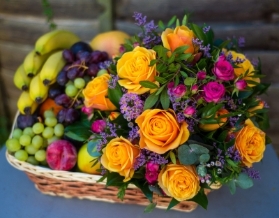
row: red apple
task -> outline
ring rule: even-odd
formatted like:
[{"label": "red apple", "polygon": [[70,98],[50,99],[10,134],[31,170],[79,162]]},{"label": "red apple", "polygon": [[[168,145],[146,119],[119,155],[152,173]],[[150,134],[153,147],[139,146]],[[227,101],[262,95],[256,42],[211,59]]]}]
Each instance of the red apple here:
[{"label": "red apple", "polygon": [[46,154],[46,160],[50,168],[56,170],[62,170],[66,171],[70,170],[75,166],[77,159],[77,153],[76,149],[73,144],[66,140],[57,140],[53,142],[47,147]]}]

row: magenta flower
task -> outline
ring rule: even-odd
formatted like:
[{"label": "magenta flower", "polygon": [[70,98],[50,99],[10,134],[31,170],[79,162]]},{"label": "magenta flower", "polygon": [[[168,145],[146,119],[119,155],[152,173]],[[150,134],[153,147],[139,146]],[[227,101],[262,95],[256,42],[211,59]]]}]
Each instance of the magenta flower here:
[{"label": "magenta flower", "polygon": [[195,107],[189,106],[185,108],[183,112],[186,117],[190,117],[194,114],[196,113],[196,109],[194,108]]},{"label": "magenta flower", "polygon": [[145,176],[145,178],[149,184],[153,184],[157,182],[158,176],[159,173],[155,171],[146,171]]},{"label": "magenta flower", "polygon": [[172,89],[172,93],[174,96],[175,97],[179,98],[184,97],[182,96],[186,93],[186,89],[187,90],[185,85],[181,84],[179,84],[179,85]]},{"label": "magenta flower", "polygon": [[91,115],[93,112],[93,108],[83,106],[81,109],[82,112],[87,115]]},{"label": "magenta flower", "polygon": [[103,120],[97,120],[93,122],[91,126],[91,130],[95,133],[99,133],[103,132],[106,126],[106,122]]},{"label": "magenta flower", "polygon": [[159,164],[157,164],[153,162],[148,162],[146,165],[146,170],[149,171],[158,171],[159,169]]},{"label": "magenta flower", "polygon": [[223,55],[219,57],[217,62],[215,63],[213,68],[212,70],[217,79],[225,81],[233,80],[234,78],[234,69],[229,61],[227,61],[225,56]]},{"label": "magenta flower", "polygon": [[239,80],[235,83],[235,87],[239,90],[240,90],[240,91],[245,89],[247,86],[247,82],[244,80]]},{"label": "magenta flower", "polygon": [[224,85],[214,81],[207,83],[203,88],[204,93],[203,98],[204,96],[205,101],[210,102],[215,102],[215,103],[219,102],[224,95],[225,93],[225,89]]},{"label": "magenta flower", "polygon": [[173,82],[169,82],[167,86],[168,89],[173,89],[175,85],[175,83]]},{"label": "magenta flower", "polygon": [[199,71],[197,74],[197,78],[198,80],[202,80],[206,78],[206,72],[204,71]]},{"label": "magenta flower", "polygon": [[193,94],[197,93],[198,89],[198,85],[193,85],[191,89],[192,94]]}]

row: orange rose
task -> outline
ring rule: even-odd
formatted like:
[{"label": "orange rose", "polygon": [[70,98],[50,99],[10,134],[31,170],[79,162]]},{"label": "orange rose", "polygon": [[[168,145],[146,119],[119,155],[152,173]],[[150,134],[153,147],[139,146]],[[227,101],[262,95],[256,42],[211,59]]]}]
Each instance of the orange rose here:
[{"label": "orange rose", "polygon": [[87,85],[83,91],[84,99],[85,97],[84,103],[86,107],[93,108],[105,111],[109,111],[117,109],[107,97],[108,93],[108,82],[110,78],[109,74],[106,73],[102,75],[95,78],[87,84]]},{"label": "orange rose", "polygon": [[185,53],[195,53],[195,47],[193,43],[193,38],[194,40],[195,36],[192,30],[191,30],[186,26],[177,26],[174,30],[169,28],[162,32],[161,36],[162,42],[164,47],[170,50],[171,52],[167,53],[170,55],[170,53],[174,51],[178,47],[186,45],[189,46],[187,50],[185,50]]},{"label": "orange rose", "polygon": [[261,100],[259,100],[258,103],[258,105],[248,109],[248,112],[250,112],[250,116],[252,116],[256,114],[251,112],[258,110],[265,108],[264,107],[264,102]]},{"label": "orange rose", "polygon": [[156,73],[156,64],[150,67],[150,61],[156,59],[156,52],[153,50],[138,46],[132,51],[124,53],[117,63],[117,72],[120,79],[118,81],[119,84],[127,89],[131,93],[142,94],[151,90],[140,85],[140,81],[144,80],[156,83],[155,79]]},{"label": "orange rose", "polygon": [[254,125],[250,119],[245,120],[245,125],[237,134],[235,142],[235,147],[239,152],[242,159],[243,164],[247,166],[247,167],[251,167],[254,162],[258,162],[263,158],[263,154],[265,150],[265,133],[255,126]]},{"label": "orange rose", "polygon": [[139,143],[141,148],[145,148],[151,151],[155,152],[159,154],[163,154],[168,151],[176,148],[188,140],[189,136],[188,124],[185,121],[180,124],[178,122],[175,114],[173,110],[167,110],[169,111],[158,109],[147,109],[134,121],[139,125],[140,141]]},{"label": "orange rose", "polygon": [[[220,118],[219,123],[213,124],[199,124],[199,128],[204,131],[213,131],[219,128],[224,125],[227,121],[227,117],[224,117]],[[220,109],[216,112],[215,117],[217,122],[218,116],[219,118],[221,116],[230,113],[225,109]]]},{"label": "orange rose", "polygon": [[[260,83],[260,79],[258,78],[252,77],[254,74],[255,69],[254,68],[250,61],[244,55],[240,53],[238,53],[234,51],[229,51],[228,54],[231,54],[234,61],[236,61],[237,58],[245,61],[241,62],[243,63],[236,64],[237,68],[234,68],[234,73],[236,77],[239,77],[245,74],[247,70],[248,74],[242,79],[246,80],[250,80],[255,82]],[[246,84],[250,87],[256,86],[253,84],[248,84],[250,83]]]},{"label": "orange rose", "polygon": [[159,185],[166,194],[167,195],[174,198],[179,201],[189,200],[190,199],[194,197],[199,191],[200,190],[199,179],[194,166],[189,166],[174,164],[168,164],[163,168],[159,174],[158,179],[158,183]]},{"label": "orange rose", "polygon": [[104,167],[110,171],[119,173],[120,175],[125,177],[124,182],[129,181],[132,177],[134,174],[134,170],[133,166],[136,158],[140,155],[140,150],[138,146],[134,145],[128,140],[122,137],[119,138],[115,138],[110,141],[104,149],[103,147],[103,154],[101,157],[101,163]]}]

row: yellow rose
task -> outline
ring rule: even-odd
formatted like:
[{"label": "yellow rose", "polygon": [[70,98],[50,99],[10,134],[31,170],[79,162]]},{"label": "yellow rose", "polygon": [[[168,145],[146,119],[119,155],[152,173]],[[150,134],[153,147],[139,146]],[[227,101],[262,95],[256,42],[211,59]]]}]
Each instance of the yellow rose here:
[{"label": "yellow rose", "polygon": [[170,53],[174,51],[178,47],[186,45],[189,46],[187,50],[185,50],[185,53],[195,53],[195,47],[193,43],[193,38],[194,40],[195,36],[192,30],[191,30],[186,26],[182,25],[184,26],[177,26],[174,30],[169,28],[162,32],[161,36],[162,42],[164,47],[170,50],[171,52],[167,53],[170,55]]},{"label": "yellow rose", "polygon": [[143,94],[151,90],[140,85],[140,81],[146,80],[155,83],[156,69],[156,64],[150,67],[150,61],[156,59],[156,52],[153,50],[138,46],[132,51],[124,53],[117,63],[117,72],[120,79],[118,81],[119,84],[127,89],[129,93]]},{"label": "yellow rose", "polygon": [[179,201],[189,200],[190,199],[194,197],[199,191],[200,190],[199,179],[194,166],[189,166],[174,164],[167,164],[160,172],[158,178],[158,183],[159,185],[166,194],[167,195],[174,198]]},{"label": "yellow rose", "polygon": [[111,140],[103,150],[103,154],[101,157],[101,163],[106,169],[110,171],[119,173],[120,175],[125,177],[124,182],[128,181],[132,178],[134,174],[134,170],[133,166],[136,158],[138,157],[140,153],[140,149],[137,145],[133,145],[130,141],[122,137],[118,137]]},{"label": "yellow rose", "polygon": [[109,74],[106,73],[102,75],[95,78],[87,84],[84,90],[83,91],[84,99],[85,97],[84,103],[86,107],[93,108],[105,111],[109,111],[117,109],[116,108],[108,98],[107,96],[108,94],[108,82],[110,78]]},{"label": "yellow rose", "polygon": [[178,122],[175,114],[173,110],[167,110],[169,111],[158,109],[148,109],[143,112],[135,121],[139,127],[140,141],[139,143],[141,148],[144,148],[159,154],[163,154],[168,151],[176,148],[188,140],[189,136],[188,124],[185,121],[180,124]]},{"label": "yellow rose", "polygon": [[243,164],[247,166],[247,167],[251,167],[254,162],[258,162],[263,158],[263,154],[265,150],[265,133],[255,126],[254,125],[250,119],[245,120],[245,126],[238,132],[235,141],[235,147],[239,152],[242,159]]},{"label": "yellow rose", "polygon": [[[244,60],[244,62],[237,64],[236,63],[237,68],[234,68],[234,73],[236,77],[238,77],[245,74],[247,70],[248,72],[247,76],[242,79],[246,80],[250,80],[255,82],[260,83],[260,80],[261,79],[252,77],[254,74],[255,69],[254,68],[250,61],[243,54],[235,52],[236,51],[228,51],[230,52],[227,52],[231,54],[234,61],[236,61],[237,58],[243,60]],[[246,84],[250,87],[256,86],[253,84],[248,84],[250,83]]]},{"label": "yellow rose", "polygon": [[[215,124],[199,124],[199,128],[204,131],[213,131],[219,128],[224,125],[227,121],[227,117],[222,117],[221,119],[220,117],[220,122]],[[221,116],[230,113],[225,109],[220,109],[216,112],[215,116],[216,120]]]}]

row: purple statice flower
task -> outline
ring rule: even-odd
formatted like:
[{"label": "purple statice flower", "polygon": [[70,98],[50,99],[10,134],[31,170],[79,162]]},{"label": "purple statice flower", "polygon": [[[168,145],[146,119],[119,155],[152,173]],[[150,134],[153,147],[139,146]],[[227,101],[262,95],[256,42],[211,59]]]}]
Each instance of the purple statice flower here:
[{"label": "purple statice flower", "polygon": [[114,89],[115,88],[117,83],[119,79],[118,75],[115,75],[111,74],[111,78],[108,82],[108,86],[110,89]]},{"label": "purple statice flower", "polygon": [[211,57],[210,50],[210,44],[206,45],[207,46],[200,45],[200,50],[203,51],[203,56],[205,57],[209,57],[207,58]]},{"label": "purple statice flower", "polygon": [[258,170],[255,170],[252,166],[251,168],[245,167],[242,171],[246,173],[247,173],[248,176],[253,179],[261,179],[260,174]]},{"label": "purple statice flower", "polygon": [[137,94],[131,93],[125,93],[121,98],[119,104],[120,102],[120,110],[124,117],[127,121],[131,121],[132,119],[136,119],[143,111],[144,102],[143,102]]},{"label": "purple statice flower", "polygon": [[241,49],[241,47],[245,47],[245,38],[243,37],[239,37],[238,40],[238,45]]},{"label": "purple statice flower", "polygon": [[223,167],[225,163],[225,158],[223,154],[223,151],[221,149],[217,148],[216,143],[213,143],[213,146],[216,148],[218,153],[217,152],[216,160],[220,162],[217,163],[221,163],[219,165],[220,168],[224,168]]},{"label": "purple statice flower", "polygon": [[229,109],[234,110],[238,109],[237,108],[237,106],[234,101],[231,97],[227,95],[227,96],[224,97],[224,101],[226,101],[226,105]]},{"label": "purple statice flower", "polygon": [[233,147],[235,146],[232,146],[228,148],[225,154],[227,154],[225,155],[237,162],[241,161],[241,157],[239,152],[238,150]]},{"label": "purple statice flower", "polygon": [[142,149],[140,154],[138,158],[136,160],[134,165],[134,169],[136,170],[140,168],[142,166],[149,162],[150,163],[159,165],[163,165],[168,163],[168,160],[166,159],[162,156],[161,155],[151,151],[144,149]]},{"label": "purple statice flower", "polygon": [[128,137],[129,141],[131,141],[139,137],[139,130],[138,126],[134,126],[136,127],[131,127],[131,130],[129,132],[129,139]]},{"label": "purple statice flower", "polygon": [[181,122],[185,121],[185,117],[183,112],[179,112],[178,114],[177,112],[177,119],[178,123],[183,123]]},{"label": "purple statice flower", "polygon": [[192,43],[193,41],[193,44],[197,46],[201,46],[203,43],[203,41],[198,38],[193,38]]},{"label": "purple statice flower", "polygon": [[251,60],[252,65],[255,67],[257,67],[259,64],[259,60],[254,58]]},{"label": "purple statice flower", "polygon": [[112,63],[112,61],[111,60],[107,60],[103,62],[101,62],[98,64],[100,69],[108,69]]},{"label": "purple statice flower", "polygon": [[206,26],[204,27],[203,28],[203,32],[206,33],[212,28],[210,26]]},{"label": "purple statice flower", "polygon": [[229,121],[231,126],[234,127],[239,119],[239,117],[237,116],[235,117],[229,117]]},{"label": "purple statice flower", "polygon": [[142,13],[136,12],[134,12],[134,16],[133,16],[136,22],[135,24],[139,26],[142,26],[146,24],[146,16],[143,16]]},{"label": "purple statice flower", "polygon": [[100,151],[101,150],[103,146],[107,144],[110,138],[114,138],[118,136],[116,132],[117,130],[117,125],[114,123],[112,123],[108,121],[107,120],[106,125],[105,131],[99,133],[100,138],[98,142],[97,149],[97,151]]}]

